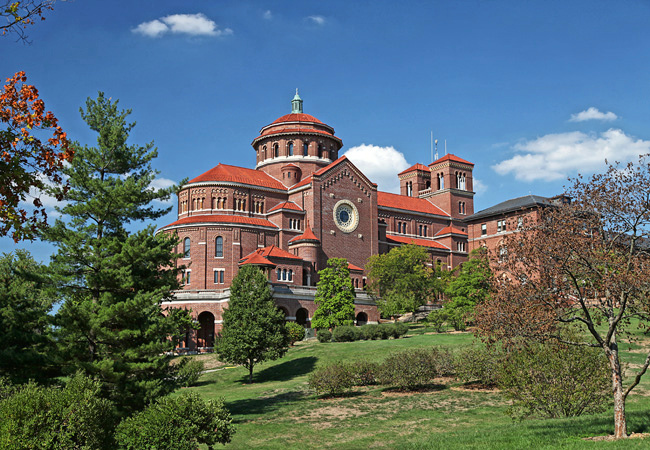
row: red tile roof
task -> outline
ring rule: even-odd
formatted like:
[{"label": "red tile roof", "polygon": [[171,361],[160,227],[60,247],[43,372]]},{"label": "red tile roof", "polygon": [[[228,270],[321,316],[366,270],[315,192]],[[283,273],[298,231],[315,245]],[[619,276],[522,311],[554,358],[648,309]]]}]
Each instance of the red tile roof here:
[{"label": "red tile roof", "polygon": [[378,191],[377,196],[378,207],[387,207],[404,210],[439,215],[448,216],[450,215],[426,199],[405,196],[401,195]]},{"label": "red tile roof", "polygon": [[281,203],[280,203],[268,210],[269,213],[278,210],[283,209],[287,209],[302,212],[304,212],[302,208],[299,207],[296,203],[289,201]]},{"label": "red tile roof", "polygon": [[312,174],[306,177],[296,184],[290,187],[293,189],[307,185],[311,183],[314,175],[318,176],[321,175],[334,166],[338,164],[344,160],[347,160],[347,157],[343,155],[328,165],[318,170]]},{"label": "red tile roof", "polygon": [[275,127],[270,127],[270,128],[263,130],[259,136],[254,139],[256,140],[262,137],[274,134],[285,133],[312,133],[323,134],[329,136],[335,137],[336,139],[340,139],[327,130],[323,130],[312,127],[294,127],[296,128],[286,127],[281,128]]},{"label": "red tile roof", "polygon": [[250,264],[253,265],[258,265],[275,267],[277,265],[264,258],[260,253],[255,252],[250,256],[242,259],[243,262],[240,262],[240,265]]},{"label": "red tile roof", "polygon": [[461,230],[452,226],[448,226],[440,230],[437,234],[436,232],[436,236],[438,236],[452,233],[453,234],[468,235],[468,233]]},{"label": "red tile roof", "polygon": [[418,163],[399,173],[398,175],[401,175],[412,171],[419,170],[427,172],[430,172],[430,169],[426,166],[422,164]]},{"label": "red tile roof", "polygon": [[301,180],[301,181],[294,185],[292,185],[290,189],[294,189],[300,187],[310,184],[312,181],[312,176],[310,175]]},{"label": "red tile roof", "polygon": [[428,240],[426,239],[414,238],[406,236],[400,236],[391,235],[387,236],[387,241],[391,241],[404,244],[413,244],[426,247],[441,249],[445,250],[449,250],[449,248],[435,241]]},{"label": "red tile roof", "polygon": [[189,181],[189,183],[208,182],[214,181],[215,182],[234,182],[251,185],[278,189],[283,190],[288,190],[281,182],[262,171],[223,164],[218,164],[217,166]]},{"label": "red tile roof", "polygon": [[252,257],[253,255],[257,254],[265,258],[281,258],[288,259],[301,260],[303,259],[274,245],[261,248],[256,250],[250,254],[244,257],[241,261],[245,261]]},{"label": "red tile roof", "polygon": [[307,122],[322,123],[320,120],[311,115],[303,113],[292,113],[283,116],[275,120],[273,124],[277,123],[286,122]]},{"label": "red tile roof", "polygon": [[307,226],[304,233],[289,240],[290,243],[299,241],[306,240],[318,241],[318,239],[314,234],[312,230],[309,226]]},{"label": "red tile roof", "polygon": [[229,215],[224,214],[218,215],[195,215],[178,220],[161,228],[161,230],[172,227],[189,224],[204,223],[229,223],[262,226],[274,228],[279,228],[274,224],[266,219]]},{"label": "red tile roof", "polygon": [[348,269],[352,271],[363,271],[363,269],[357,266],[350,263],[348,263]]},{"label": "red tile roof", "polygon": [[474,164],[455,155],[451,154],[447,154],[430,164],[429,166],[440,163],[446,161],[453,161],[474,166]]}]

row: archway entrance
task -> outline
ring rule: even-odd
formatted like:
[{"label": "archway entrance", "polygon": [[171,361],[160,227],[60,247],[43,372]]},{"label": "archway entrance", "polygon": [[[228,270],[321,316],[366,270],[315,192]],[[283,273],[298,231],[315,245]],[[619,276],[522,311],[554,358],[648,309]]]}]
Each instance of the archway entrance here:
[{"label": "archway entrance", "polygon": [[296,313],[296,322],[301,325],[305,327],[309,328],[308,315],[308,311],[304,308],[300,308]]},{"label": "archway entrance", "polygon": [[203,312],[198,316],[199,328],[197,331],[197,347],[214,347],[215,324],[214,326],[215,319],[213,314],[209,312]]},{"label": "archway entrance", "polygon": [[356,317],[356,325],[359,326],[366,325],[368,321],[368,317],[366,313],[364,312],[359,312]]}]

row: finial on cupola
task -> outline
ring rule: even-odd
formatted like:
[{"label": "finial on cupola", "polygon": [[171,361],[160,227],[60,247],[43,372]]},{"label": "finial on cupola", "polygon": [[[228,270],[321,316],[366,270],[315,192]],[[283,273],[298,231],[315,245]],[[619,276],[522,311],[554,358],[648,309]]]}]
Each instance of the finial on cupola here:
[{"label": "finial on cupola", "polygon": [[292,101],[292,113],[303,113],[303,102],[298,93],[298,88],[296,88],[296,93]]}]

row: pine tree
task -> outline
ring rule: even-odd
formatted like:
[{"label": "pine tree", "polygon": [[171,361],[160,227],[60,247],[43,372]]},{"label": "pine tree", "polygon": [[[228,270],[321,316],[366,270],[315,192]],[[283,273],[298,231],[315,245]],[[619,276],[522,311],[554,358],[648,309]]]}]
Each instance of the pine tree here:
[{"label": "pine tree", "polygon": [[217,344],[217,351],[221,359],[227,362],[244,366],[249,370],[249,382],[252,383],[254,366],[264,361],[280,358],[286,353],[290,342],[285,325],[285,317],[283,312],[278,309],[273,299],[271,291],[266,278],[260,270],[252,266],[243,266],[233,280],[230,290],[231,297],[228,307],[223,314],[223,329]]},{"label": "pine tree", "polygon": [[319,276],[315,297],[315,301],[317,308],[312,319],[311,323],[313,327],[330,329],[342,325],[352,325],[354,320],[354,307],[355,293],[350,276],[347,259],[339,258],[332,258],[328,260],[326,268],[318,272]]},{"label": "pine tree", "polygon": [[69,181],[68,203],[59,210],[67,220],[60,220],[47,232],[47,238],[59,247],[51,263],[64,302],[56,316],[63,365],[70,373],[80,370],[104,383],[106,395],[125,412],[141,408],[152,399],[173,389],[168,361],[163,354],[174,345],[168,337],[189,326],[189,317],[178,310],[163,312],[160,306],[162,300],[169,298],[171,290],[178,288],[178,271],[174,267],[176,239],[164,234],[155,235],[153,226],[132,233],[126,229],[132,222],[156,219],[167,213],[169,209],[152,206],[151,201],[168,199],[173,189],[155,190],[150,186],[157,173],[151,168],[151,161],[158,155],[151,142],[143,146],[127,145],[128,136],[135,123],[126,123],[131,110],[119,111],[117,105],[100,92],[96,100],[88,99],[81,115],[91,129],[98,133],[97,148],[75,144],[76,157],[65,171]]}]

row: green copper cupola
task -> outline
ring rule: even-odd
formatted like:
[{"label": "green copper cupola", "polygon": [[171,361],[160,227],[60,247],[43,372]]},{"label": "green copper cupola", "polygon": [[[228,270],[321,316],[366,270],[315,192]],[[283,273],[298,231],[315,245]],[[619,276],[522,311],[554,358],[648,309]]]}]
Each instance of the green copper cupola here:
[{"label": "green copper cupola", "polygon": [[296,93],[292,101],[292,114],[297,113],[303,113],[303,101],[300,97],[298,93],[298,89],[296,89]]}]

